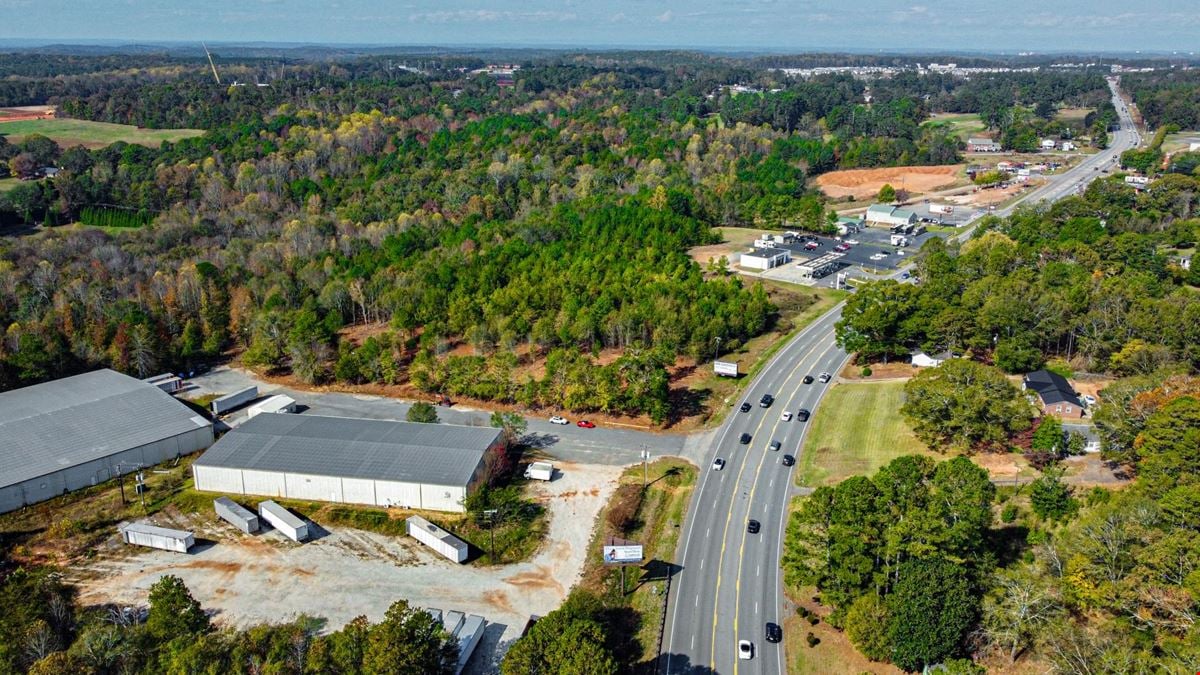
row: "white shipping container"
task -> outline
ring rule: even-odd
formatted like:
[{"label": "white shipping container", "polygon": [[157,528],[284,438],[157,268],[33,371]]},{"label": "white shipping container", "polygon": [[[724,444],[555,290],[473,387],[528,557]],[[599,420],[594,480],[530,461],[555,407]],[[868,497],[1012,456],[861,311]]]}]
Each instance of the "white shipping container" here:
[{"label": "white shipping container", "polygon": [[953,205],[937,204],[930,204],[929,209],[931,213],[945,214],[949,214],[953,213],[954,209]]},{"label": "white shipping container", "polygon": [[238,407],[258,397],[258,390],[256,386],[252,386],[226,395],[213,400],[211,404],[212,409],[215,414],[221,414]]},{"label": "white shipping container", "polygon": [[254,417],[259,414],[264,413],[294,413],[296,408],[296,401],[290,397],[285,395],[273,395],[249,407],[247,411],[250,418]]},{"label": "white shipping container", "polygon": [[259,516],[289,538],[297,542],[302,542],[308,538],[308,531],[307,524],[288,510],[272,500],[267,500],[259,504]]},{"label": "white shipping container", "polygon": [[486,622],[482,617],[475,615],[468,615],[463,622],[456,636],[459,643],[459,656],[456,673],[461,673],[465,668],[475,648],[478,644],[484,632]]},{"label": "white shipping container", "polygon": [[525,478],[530,479],[548,481],[552,480],[554,471],[552,463],[546,462],[534,462],[527,467],[524,473]]},{"label": "white shipping container", "polygon": [[190,532],[159,527],[143,523],[121,523],[118,528],[125,543],[139,545],[164,550],[186,553],[194,544],[194,534]]},{"label": "white shipping container", "polygon": [[244,532],[248,534],[258,532],[260,528],[259,518],[252,512],[227,497],[221,497],[214,500],[214,508],[219,517],[225,520]]},{"label": "white shipping container", "polygon": [[467,558],[469,551],[469,546],[461,540],[419,516],[411,516],[406,520],[408,534],[454,562],[463,563]]}]

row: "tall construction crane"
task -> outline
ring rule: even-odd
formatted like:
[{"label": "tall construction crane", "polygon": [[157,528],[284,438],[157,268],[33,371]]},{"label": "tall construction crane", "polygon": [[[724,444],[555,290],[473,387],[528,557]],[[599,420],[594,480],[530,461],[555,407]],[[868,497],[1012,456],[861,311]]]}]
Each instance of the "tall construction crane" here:
[{"label": "tall construction crane", "polygon": [[202,45],[204,49],[217,84],[221,84],[220,78],[211,54],[207,48],[206,44],[202,42]]}]

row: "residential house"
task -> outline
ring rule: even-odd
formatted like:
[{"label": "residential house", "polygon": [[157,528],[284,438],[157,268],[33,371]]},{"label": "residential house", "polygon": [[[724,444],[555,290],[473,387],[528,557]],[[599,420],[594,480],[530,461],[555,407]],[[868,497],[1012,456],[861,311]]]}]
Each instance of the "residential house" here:
[{"label": "residential house", "polygon": [[1033,391],[1038,396],[1043,414],[1056,416],[1063,419],[1081,419],[1084,414],[1084,407],[1077,394],[1063,376],[1046,370],[1039,370],[1026,375],[1023,382],[1023,389]]},{"label": "residential house", "polygon": [[992,139],[981,137],[968,138],[967,145],[968,152],[999,152],[1002,148],[1000,142]]}]

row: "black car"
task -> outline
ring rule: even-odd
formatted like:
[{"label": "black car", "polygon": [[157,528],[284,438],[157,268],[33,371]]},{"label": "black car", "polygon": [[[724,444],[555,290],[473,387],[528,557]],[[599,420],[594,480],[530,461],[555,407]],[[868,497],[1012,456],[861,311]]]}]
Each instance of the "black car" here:
[{"label": "black car", "polygon": [[760,401],[759,405],[764,408],[767,408],[771,406],[775,400],[774,397],[769,394],[764,394]]},{"label": "black car", "polygon": [[739,439],[740,443],[745,445],[750,443],[752,438],[749,433],[742,433]]},{"label": "black car", "polygon": [[782,630],[779,625],[768,621],[765,626],[765,638],[768,642],[775,643],[781,642],[782,638]]},{"label": "black car", "polygon": [[796,416],[797,421],[804,422],[808,420],[810,416],[810,411],[806,409],[798,409]]},{"label": "black car", "polygon": [[769,445],[769,449],[772,451],[779,451],[781,448],[781,444],[778,440],[773,440]]},{"label": "black car", "polygon": [[809,375],[805,375],[802,381],[805,384],[811,384],[814,380],[813,376]]},{"label": "black car", "polygon": [[761,527],[759,521],[750,518],[747,525],[747,529],[748,533],[753,534],[759,533]]},{"label": "black car", "polygon": [[782,464],[785,466],[793,466],[795,462],[794,457],[790,455],[784,455],[782,458]]},{"label": "black car", "polygon": [[741,413],[746,413],[750,411],[752,407],[749,402],[744,402],[740,407]]}]

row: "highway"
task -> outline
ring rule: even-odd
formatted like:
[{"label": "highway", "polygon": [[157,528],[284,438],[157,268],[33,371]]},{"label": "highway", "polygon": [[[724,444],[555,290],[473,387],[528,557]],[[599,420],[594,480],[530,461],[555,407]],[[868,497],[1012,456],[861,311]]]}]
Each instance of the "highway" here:
[{"label": "highway", "polygon": [[[798,458],[809,422],[782,421],[782,412],[805,408],[818,415],[820,400],[829,386],[817,380],[803,385],[803,377],[828,372],[836,376],[850,357],[835,345],[834,327],[841,314],[841,304],[796,334],[754,377],[734,406],[749,402],[752,409],[744,414],[734,407],[702,460],[698,487],[693,496],[675,560],[680,570],[672,579],[659,669],[667,674],[762,674],[786,672],[783,645],[765,641],[765,623],[783,624],[784,608],[779,562],[795,468],[782,465],[785,453]],[[1097,177],[1120,153],[1135,146],[1141,140],[1114,83],[1110,81],[1115,105],[1121,117],[1120,128],[1112,134],[1111,146],[1061,174],[1047,176],[1047,183],[1016,202],[992,213],[1004,217],[1021,204],[1062,199]],[[753,642],[753,659],[738,659],[738,640]],[[749,518],[761,522],[761,531],[753,535],[746,530]],[[758,405],[764,393],[777,398],[768,409]],[[716,457],[727,463],[719,472],[711,467]],[[779,452],[768,449],[772,440],[783,443]],[[741,434],[751,434],[750,444],[739,443]],[[966,238],[974,226],[957,236]]]}]

